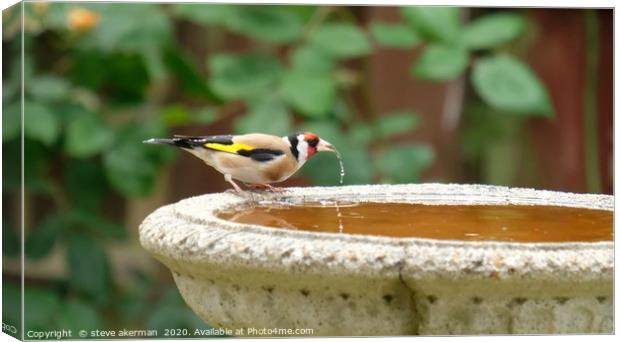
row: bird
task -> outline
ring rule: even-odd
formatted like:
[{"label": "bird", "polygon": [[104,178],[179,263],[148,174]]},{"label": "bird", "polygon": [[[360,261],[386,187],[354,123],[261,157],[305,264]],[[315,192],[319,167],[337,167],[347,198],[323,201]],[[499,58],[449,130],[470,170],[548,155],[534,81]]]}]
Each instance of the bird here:
[{"label": "bird", "polygon": [[329,142],[310,132],[303,132],[281,137],[279,136],[257,133],[238,135],[225,135],[193,136],[175,135],[171,138],[150,138],[142,143],[171,145],[182,149],[197,157],[224,175],[224,179],[239,193],[245,193],[234,180],[243,182],[251,188],[279,192],[284,191],[269,184],[284,181],[294,174],[310,159],[318,152],[328,151],[338,153],[335,147]]}]

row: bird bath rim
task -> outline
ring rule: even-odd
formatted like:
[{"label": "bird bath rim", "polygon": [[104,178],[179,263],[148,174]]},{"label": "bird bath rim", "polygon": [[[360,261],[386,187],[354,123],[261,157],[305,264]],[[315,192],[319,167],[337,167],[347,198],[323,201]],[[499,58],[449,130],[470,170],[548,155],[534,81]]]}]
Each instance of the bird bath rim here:
[{"label": "bird bath rim", "polygon": [[[223,267],[236,267],[240,265],[248,269],[268,269],[273,271],[288,272],[301,266],[307,271],[335,274],[342,272],[377,277],[384,273],[404,275],[403,272],[419,277],[442,274],[452,278],[486,277],[490,274],[505,279],[545,279],[579,275],[580,279],[598,281],[612,278],[614,241],[590,242],[546,242],[542,243],[520,242],[441,240],[411,237],[402,238],[277,229],[248,224],[230,222],[216,217],[217,211],[235,206],[246,205],[249,200],[232,193],[218,193],[189,198],[159,209],[148,217],[140,227],[140,240],[143,246],[171,268],[189,265],[217,264]],[[438,184],[423,184],[288,188],[285,194],[255,194],[255,199],[266,201],[289,198],[305,201],[328,200],[438,204],[493,204],[552,205],[613,211],[613,195],[578,194],[529,189],[482,185]]]},{"label": "bird bath rim", "polygon": [[[374,185],[353,185],[333,187],[304,187],[286,188],[284,193],[251,193],[252,199],[246,198],[231,192],[227,193],[209,194],[189,198],[179,201],[176,205],[176,214],[190,222],[201,224],[212,221],[222,228],[264,235],[301,238],[347,240],[402,245],[406,243],[418,243],[449,247],[467,245],[473,247],[485,247],[489,248],[506,247],[521,249],[561,249],[600,246],[606,248],[614,245],[614,241],[572,242],[528,242],[457,240],[449,240],[414,237],[395,237],[327,232],[314,232],[283,228],[272,228],[259,225],[233,222],[217,217],[218,212],[258,205],[292,206],[325,201],[330,205],[340,203],[346,204],[367,203],[402,203],[436,205],[533,205],[556,206],[611,211],[614,211],[613,195],[583,194],[524,188],[511,188],[502,186],[467,184],[424,183],[420,184]],[[201,214],[195,212],[187,213],[185,205],[194,206],[197,200],[204,201]]]}]

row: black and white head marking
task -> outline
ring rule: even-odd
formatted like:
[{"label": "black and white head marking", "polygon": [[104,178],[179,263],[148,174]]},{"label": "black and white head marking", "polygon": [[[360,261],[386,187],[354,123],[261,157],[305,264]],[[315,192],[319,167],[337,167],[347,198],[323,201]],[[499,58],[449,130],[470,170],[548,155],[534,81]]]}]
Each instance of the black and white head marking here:
[{"label": "black and white head marking", "polygon": [[308,157],[308,144],[304,138],[304,134],[297,134],[295,135],[291,135],[287,137],[284,137],[284,140],[288,142],[290,146],[291,152],[298,162],[300,167],[307,161]]}]

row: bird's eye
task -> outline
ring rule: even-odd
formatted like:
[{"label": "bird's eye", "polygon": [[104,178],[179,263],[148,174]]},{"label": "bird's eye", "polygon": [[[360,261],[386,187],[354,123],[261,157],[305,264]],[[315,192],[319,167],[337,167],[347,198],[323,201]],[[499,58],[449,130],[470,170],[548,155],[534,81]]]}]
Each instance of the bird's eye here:
[{"label": "bird's eye", "polygon": [[319,140],[320,139],[314,138],[309,140],[308,141],[309,146],[314,147],[318,146]]}]

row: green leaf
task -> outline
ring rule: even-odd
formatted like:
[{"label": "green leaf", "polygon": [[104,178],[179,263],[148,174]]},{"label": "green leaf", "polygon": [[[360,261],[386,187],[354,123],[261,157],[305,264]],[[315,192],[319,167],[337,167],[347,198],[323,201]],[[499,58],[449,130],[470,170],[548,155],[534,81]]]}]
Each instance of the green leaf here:
[{"label": "green leaf", "polygon": [[25,287],[24,292],[24,327],[25,331],[32,330],[46,330],[53,326],[53,321],[59,305],[59,301],[58,294],[51,290],[41,288]]},{"label": "green leaf", "polygon": [[63,215],[51,214],[44,219],[37,228],[29,232],[25,242],[25,252],[29,259],[39,259],[49,254],[53,247],[66,222]]},{"label": "green leaf", "polygon": [[453,42],[458,38],[460,29],[460,9],[457,7],[432,7],[413,6],[401,8],[401,14],[409,24],[421,34],[433,41],[446,42]]},{"label": "green leaf", "polygon": [[142,50],[140,54],[142,57],[147,70],[148,70],[150,77],[153,82],[160,82],[165,80],[167,75],[166,65],[165,67],[163,52],[159,49],[154,47],[150,47]]},{"label": "green leaf", "polygon": [[163,109],[161,114],[160,119],[164,125],[171,128],[174,127],[185,125],[191,122],[191,115],[190,111],[186,106],[179,104],[174,104],[167,107]]},{"label": "green leaf", "polygon": [[348,122],[353,120],[353,114],[351,109],[347,103],[347,100],[341,96],[336,98],[334,105],[332,110],[333,116],[337,121],[344,122]]},{"label": "green leaf", "polygon": [[331,75],[327,73],[299,71],[293,70],[285,75],[282,85],[282,92],[285,99],[293,108],[310,117],[325,117],[333,107],[336,96],[336,85]]},{"label": "green leaf", "polygon": [[117,134],[116,144],[104,152],[103,162],[106,178],[115,189],[125,196],[138,197],[148,195],[153,189],[154,182],[158,167],[173,160],[176,155],[176,149],[166,146],[159,146],[143,144],[144,140],[155,137],[164,137],[169,135],[161,122],[154,120],[143,123],[134,123],[125,125]]},{"label": "green leaf", "polygon": [[36,102],[26,101],[24,105],[24,132],[25,136],[34,140],[39,141],[48,146],[55,142],[56,139],[60,132],[60,128],[58,120],[55,114],[46,106]]},{"label": "green leaf", "polygon": [[[134,197],[144,196],[152,192],[156,171],[156,167],[152,160],[149,159],[144,149],[141,145],[141,141],[136,141],[132,144],[124,143],[105,152],[103,161],[106,176],[111,185],[123,195]],[[158,148],[165,148],[163,145]]]},{"label": "green leaf", "polygon": [[49,187],[50,161],[50,154],[49,149],[45,147],[42,143],[29,139],[24,139],[24,146],[23,144],[24,154],[23,158],[24,164],[23,172],[24,174],[24,184],[26,188],[34,193],[46,195],[51,195]]},{"label": "green leaf", "polygon": [[[95,211],[99,210],[102,203],[108,192],[107,183],[104,175],[102,166],[100,160],[90,159],[70,159],[64,170],[64,184],[70,204],[74,208],[85,210]],[[87,187],[83,186],[88,183]]]},{"label": "green leaf", "polygon": [[3,256],[14,257],[20,254],[20,249],[21,243],[14,226],[11,225],[3,219],[2,226],[2,252]]},{"label": "green leaf", "polygon": [[77,51],[71,55],[73,55],[69,76],[72,83],[79,86],[83,86],[94,90],[99,88],[105,81],[110,72],[107,57],[92,48],[88,50]]},{"label": "green leaf", "polygon": [[108,148],[114,140],[114,133],[101,116],[94,113],[83,113],[70,123],[67,128],[65,144],[65,150],[68,155],[78,158],[84,158],[93,156]]},{"label": "green leaf", "polygon": [[372,126],[365,123],[354,123],[349,130],[349,134],[351,141],[355,144],[364,148],[370,144],[375,138],[375,132]]},{"label": "green leaf", "polygon": [[99,21],[88,35],[90,39],[83,39],[84,48],[94,47],[105,52],[141,52],[147,49],[164,45],[170,42],[172,37],[172,26],[162,7],[155,4],[141,4],[119,3],[107,4],[99,3],[97,4],[90,4],[89,9],[96,11],[99,16]]},{"label": "green leaf", "polygon": [[66,133],[66,127],[70,125],[76,119],[89,112],[89,110],[85,108],[86,107],[79,102],[85,101],[84,102],[94,101],[92,100],[99,95],[82,88],[80,91],[79,97],[83,97],[86,99],[80,99],[75,102],[64,102],[64,101],[54,105],[54,114],[58,117],[59,123],[61,127],[65,127],[65,135]]},{"label": "green leaf", "polygon": [[321,50],[311,45],[303,45],[296,48],[292,53],[290,58],[294,69],[297,70],[302,70],[316,72],[328,72],[334,69],[335,63],[333,59],[327,54]]},{"label": "green leaf", "polygon": [[160,118],[161,122],[167,127],[171,128],[186,125],[192,123],[209,124],[215,121],[219,118],[216,110],[209,108],[197,109],[193,110],[181,104],[173,104],[163,109]]},{"label": "green leaf", "polygon": [[[369,184],[373,179],[372,156],[368,150],[356,149],[356,145],[349,143],[348,146],[343,147],[347,149],[346,151],[353,151],[342,156],[345,170],[344,184]],[[339,171],[338,166],[332,166],[334,169]]]},{"label": "green leaf", "polygon": [[[3,105],[13,102],[13,101],[18,102],[21,96],[22,76],[22,72],[21,68],[16,66],[11,68],[8,67],[3,73],[2,87]],[[14,56],[16,57],[21,55],[21,42],[16,40],[9,41],[4,41],[4,47],[6,56]],[[24,56],[23,63],[25,73],[32,72],[32,70],[30,58]],[[26,85],[31,81],[31,75],[25,75]],[[21,18],[19,18],[18,27],[21,27]],[[7,17],[3,17],[3,23],[4,21]]]},{"label": "green leaf", "polygon": [[15,102],[5,106],[3,103],[2,124],[2,142],[8,141],[14,139],[18,137],[20,133],[21,117],[21,102]]},{"label": "green leaf", "polygon": [[212,25],[223,24],[239,10],[240,6],[228,5],[206,4],[175,4],[173,7],[173,12],[176,16],[204,25]]},{"label": "green leaf", "polygon": [[298,38],[301,34],[303,29],[303,23],[297,13],[289,8],[281,6],[243,6],[228,17],[225,24],[230,30],[253,38],[259,40],[271,43],[286,43],[291,42]]},{"label": "green leaf", "polygon": [[108,297],[108,293],[111,287],[109,264],[103,246],[96,240],[85,235],[73,235],[68,239],[67,254],[66,254],[69,273],[69,282],[72,287],[85,293],[94,298],[99,303],[105,302]]},{"label": "green leaf", "polygon": [[376,124],[376,127],[380,135],[387,138],[388,137],[395,136],[412,130],[418,125],[419,119],[418,115],[412,112],[402,111],[404,112],[394,112],[382,117],[380,117]]},{"label": "green leaf", "polygon": [[495,108],[529,116],[553,116],[553,111],[546,88],[530,68],[516,58],[506,55],[500,55],[481,59],[473,66],[472,81],[475,89],[485,102]]},{"label": "green leaf", "polygon": [[510,41],[516,38],[523,32],[526,27],[526,20],[520,15],[509,13],[498,13],[485,16],[477,19],[473,21],[464,28],[462,40],[465,46],[471,49],[485,49],[494,47]]},{"label": "green leaf", "polygon": [[13,79],[12,77],[3,81],[2,94],[3,103],[8,103],[15,100],[21,89],[21,83],[19,79]]},{"label": "green leaf", "polygon": [[65,79],[52,75],[39,75],[33,78],[26,86],[27,88],[27,93],[37,100],[44,102],[50,102],[62,99],[68,95],[70,89],[70,85]]},{"label": "green leaf", "polygon": [[151,82],[148,71],[143,59],[138,54],[128,53],[119,53],[109,56],[104,60],[105,66],[105,81],[104,85],[106,92],[106,97],[108,100],[107,107],[133,105],[137,106],[143,104],[146,100],[147,92]]},{"label": "green leaf", "polygon": [[163,58],[165,64],[170,70],[178,82],[182,90],[190,96],[208,99],[216,103],[220,103],[221,101],[211,90],[204,78],[190,59],[179,47],[173,48],[165,49]]},{"label": "green leaf", "polygon": [[58,319],[58,326],[64,329],[69,329],[75,332],[82,330],[89,330],[100,329],[103,325],[102,319],[96,309],[90,304],[78,299],[70,299],[64,302],[60,305],[60,309],[57,315]]},{"label": "green leaf", "polygon": [[412,66],[411,72],[415,77],[426,80],[437,81],[444,81],[456,78],[465,70],[468,62],[468,54],[466,50],[460,47],[441,45],[429,45],[424,51],[422,55]]},{"label": "green leaf", "polygon": [[408,144],[390,147],[381,152],[377,160],[377,165],[386,180],[390,182],[403,183],[415,182],[419,180],[420,173],[433,162],[434,158],[433,150],[429,146],[416,144]]},{"label": "green leaf", "polygon": [[255,54],[244,54],[240,55],[228,54],[220,54],[211,57],[208,62],[210,77],[209,83],[215,92],[220,96],[228,100],[250,98],[272,90],[272,89],[280,74],[281,70],[281,65],[275,57],[267,55]]},{"label": "green leaf", "polygon": [[214,122],[218,120],[219,116],[216,110],[212,108],[202,108],[204,109],[199,109],[194,111],[192,115],[192,122],[196,123],[205,124],[209,124]]},{"label": "green leaf", "polygon": [[397,23],[393,24],[389,23],[373,22],[370,27],[371,32],[378,43],[387,47],[400,48],[412,48],[419,44],[421,40],[417,33],[405,24]]},{"label": "green leaf", "polygon": [[79,210],[72,210],[69,214],[70,219],[81,231],[88,230],[94,231],[102,237],[117,239],[122,239],[127,236],[126,231],[124,226],[94,213],[77,209]]},{"label": "green leaf", "polygon": [[306,23],[310,21],[313,17],[313,16],[317,15],[317,11],[319,10],[320,6],[312,5],[303,5],[291,4],[289,5],[282,5],[282,7],[285,7],[295,12],[302,20],[302,21]]},{"label": "green leaf", "polygon": [[69,30],[68,24],[68,9],[75,6],[69,3],[56,3],[47,8],[44,15],[43,22],[47,29],[59,31],[65,31],[65,32]]},{"label": "green leaf", "polygon": [[292,116],[281,101],[274,99],[265,99],[253,104],[249,113],[235,121],[235,132],[242,134],[247,133],[254,133],[258,132],[280,136],[291,134],[292,128]]},{"label": "green leaf", "polygon": [[326,23],[317,28],[310,38],[312,44],[326,53],[336,58],[344,59],[365,56],[371,52],[371,46],[366,36],[362,30],[353,24],[345,23]]}]

